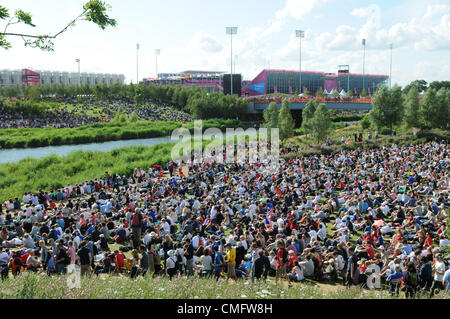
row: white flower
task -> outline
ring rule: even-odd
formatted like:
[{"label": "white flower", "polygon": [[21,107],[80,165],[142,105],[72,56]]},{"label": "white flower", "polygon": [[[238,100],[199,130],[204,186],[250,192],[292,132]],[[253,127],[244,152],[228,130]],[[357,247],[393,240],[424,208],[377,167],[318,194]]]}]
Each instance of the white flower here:
[{"label": "white flower", "polygon": [[242,293],[241,298],[247,298],[247,296],[243,294]]}]

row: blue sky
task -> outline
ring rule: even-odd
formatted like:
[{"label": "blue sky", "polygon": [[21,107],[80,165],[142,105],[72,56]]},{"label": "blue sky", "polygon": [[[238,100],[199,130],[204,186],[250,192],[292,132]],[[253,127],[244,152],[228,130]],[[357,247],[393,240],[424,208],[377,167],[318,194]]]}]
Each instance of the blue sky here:
[{"label": "blue sky", "polygon": [[[302,70],[336,72],[339,64],[350,64],[350,72],[361,73],[363,52],[361,42],[362,37],[367,38],[365,71],[371,74],[389,74],[389,42],[394,44],[392,77],[394,82],[404,86],[414,79],[422,78],[428,81],[450,79],[450,0],[371,1],[359,0],[226,0],[193,0],[141,1],[106,0],[112,7],[109,14],[118,21],[118,27],[103,31],[91,23],[82,21],[55,40],[55,52],[49,53],[24,47],[21,40],[10,38],[14,47],[9,50],[0,50],[0,68],[20,69],[27,67],[38,70],[77,71],[75,59],[80,57],[82,72],[123,73],[126,77],[126,82],[136,81],[136,43],[140,43],[139,58],[139,78],[155,76],[155,60],[154,49],[159,47],[158,72],[176,72],[191,69],[228,71],[230,67],[230,38],[225,33],[225,26],[238,26],[238,34],[233,37],[233,54],[235,58],[235,71],[243,74],[244,79],[253,79],[263,68],[298,69],[299,44],[294,29],[305,29],[305,37],[302,41]],[[19,8],[32,13],[37,28],[12,25],[9,31],[55,33],[80,12],[84,1],[70,0],[2,0],[2,5],[12,10]]]}]

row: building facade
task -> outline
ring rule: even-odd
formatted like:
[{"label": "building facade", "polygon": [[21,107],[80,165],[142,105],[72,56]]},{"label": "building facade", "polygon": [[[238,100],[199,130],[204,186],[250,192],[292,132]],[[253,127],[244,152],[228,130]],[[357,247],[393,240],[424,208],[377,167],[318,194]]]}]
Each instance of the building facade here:
[{"label": "building facade", "polygon": [[[48,84],[52,85],[54,84],[77,85],[79,76],[78,72],[43,71],[39,70],[34,71],[27,69],[21,70],[0,70],[0,85],[3,86],[23,84],[29,85],[33,84],[35,85],[39,84],[43,85]],[[86,73],[80,73],[80,84],[82,85],[89,84],[87,85],[105,84],[110,85],[115,83],[124,84],[125,76],[122,74],[116,74]]]},{"label": "building facade", "polygon": [[351,90],[355,95],[360,94],[364,88],[369,95],[376,91],[381,85],[386,85],[389,77],[385,75],[354,74],[346,72],[338,72],[338,74],[333,74],[321,72],[282,70],[265,69],[252,80],[242,88],[242,96],[252,96],[276,93],[292,94],[295,92],[300,92],[300,86],[303,92],[308,88],[309,94],[315,94],[320,89],[329,92],[333,90],[341,91],[342,90],[347,91]]},{"label": "building facade", "polygon": [[203,71],[190,70],[177,73],[158,73],[157,78],[145,78],[143,79],[145,83],[149,83],[165,85],[171,85],[185,87],[191,87],[195,86],[205,90],[209,92],[214,92],[223,91],[223,80],[224,72],[208,71]]}]

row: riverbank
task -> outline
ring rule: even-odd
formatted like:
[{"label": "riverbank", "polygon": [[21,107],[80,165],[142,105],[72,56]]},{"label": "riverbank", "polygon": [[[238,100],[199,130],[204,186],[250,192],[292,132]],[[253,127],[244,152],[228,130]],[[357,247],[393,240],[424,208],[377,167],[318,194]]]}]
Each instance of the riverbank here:
[{"label": "riverbank", "polygon": [[[170,136],[173,130],[182,126],[193,132],[194,126],[192,122],[184,124],[180,122],[171,121],[163,122],[137,121],[139,122],[101,123],[97,123],[90,125],[81,126],[76,128],[34,128],[4,129],[0,130],[0,148],[26,148],[50,146],[92,143],[121,140]],[[224,131],[227,128],[248,127],[252,123],[245,123],[238,120],[232,120],[214,119],[202,121],[203,130],[213,127],[216,127]]]}]

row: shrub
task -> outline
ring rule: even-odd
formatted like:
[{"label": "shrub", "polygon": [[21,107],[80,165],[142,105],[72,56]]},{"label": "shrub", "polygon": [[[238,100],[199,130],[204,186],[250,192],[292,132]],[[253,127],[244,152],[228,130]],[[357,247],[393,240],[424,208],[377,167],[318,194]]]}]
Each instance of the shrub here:
[{"label": "shrub", "polygon": [[380,134],[383,135],[392,135],[392,130],[390,128],[384,127],[382,129],[381,127]]}]

